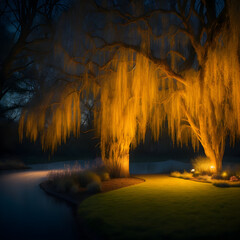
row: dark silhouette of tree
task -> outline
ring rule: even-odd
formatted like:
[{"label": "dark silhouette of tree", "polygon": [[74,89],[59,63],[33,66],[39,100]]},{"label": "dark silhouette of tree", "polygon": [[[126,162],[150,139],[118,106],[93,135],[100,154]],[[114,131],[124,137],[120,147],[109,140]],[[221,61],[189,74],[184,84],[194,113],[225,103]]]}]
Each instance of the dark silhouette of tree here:
[{"label": "dark silhouette of tree", "polygon": [[[4,115],[7,111],[24,106],[28,95],[29,99],[39,85],[38,81],[39,81],[37,72],[39,71],[38,65],[49,53],[51,49],[54,30],[54,21],[61,12],[65,10],[67,6],[63,1],[57,0],[2,0],[0,4],[1,40],[0,50],[1,52],[0,67],[0,101],[8,94],[11,94],[1,104],[1,115]],[[16,98],[15,102],[11,104],[11,100],[15,97]]]}]

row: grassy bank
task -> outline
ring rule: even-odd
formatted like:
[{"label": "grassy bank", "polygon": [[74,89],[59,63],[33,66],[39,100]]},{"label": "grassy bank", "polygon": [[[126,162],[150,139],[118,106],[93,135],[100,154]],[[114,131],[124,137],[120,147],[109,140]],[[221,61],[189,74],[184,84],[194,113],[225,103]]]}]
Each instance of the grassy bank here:
[{"label": "grassy bank", "polygon": [[106,193],[93,196],[83,202],[79,207],[79,213],[84,219],[90,227],[105,239],[227,239],[231,239],[240,234],[240,188],[217,188],[207,183],[202,183],[179,179],[161,175],[149,175],[147,176],[141,176],[147,182],[133,186]]},{"label": "grassy bank", "polygon": [[25,165],[25,163],[18,159],[1,159],[0,162],[0,170],[13,170],[28,169],[28,166]]}]

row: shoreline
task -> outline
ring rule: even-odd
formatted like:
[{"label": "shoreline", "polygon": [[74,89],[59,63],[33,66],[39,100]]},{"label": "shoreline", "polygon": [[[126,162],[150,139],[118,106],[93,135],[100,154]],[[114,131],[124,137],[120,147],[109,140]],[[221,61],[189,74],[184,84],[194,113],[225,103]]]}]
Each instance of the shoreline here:
[{"label": "shoreline", "polygon": [[78,231],[81,236],[88,239],[98,240],[102,240],[102,238],[98,235],[91,229],[89,227],[86,222],[77,212],[78,207],[81,202],[90,197],[97,194],[102,194],[122,188],[138,184],[145,182],[145,180],[141,178],[135,177],[130,177],[128,178],[122,178],[112,179],[105,181],[102,182],[103,186],[103,191],[99,193],[88,193],[85,191],[77,194],[61,193],[54,191],[54,189],[49,180],[47,180],[39,184],[39,186],[44,192],[52,197],[65,201],[68,204],[73,208],[73,214],[76,219],[77,224],[79,231]]}]

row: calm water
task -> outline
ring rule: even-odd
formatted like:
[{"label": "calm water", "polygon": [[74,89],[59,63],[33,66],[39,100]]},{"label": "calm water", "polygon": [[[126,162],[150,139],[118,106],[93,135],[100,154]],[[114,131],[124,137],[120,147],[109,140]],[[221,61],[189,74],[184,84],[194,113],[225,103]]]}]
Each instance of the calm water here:
[{"label": "calm water", "polygon": [[55,164],[34,165],[33,169],[24,171],[6,172],[0,174],[0,240],[6,240],[16,239],[35,240],[62,239],[66,240],[77,239],[82,239],[78,231],[72,208],[64,202],[49,196],[44,191],[40,189],[39,184],[41,182],[45,179],[50,169],[59,169],[64,167],[64,163],[53,163]]}]

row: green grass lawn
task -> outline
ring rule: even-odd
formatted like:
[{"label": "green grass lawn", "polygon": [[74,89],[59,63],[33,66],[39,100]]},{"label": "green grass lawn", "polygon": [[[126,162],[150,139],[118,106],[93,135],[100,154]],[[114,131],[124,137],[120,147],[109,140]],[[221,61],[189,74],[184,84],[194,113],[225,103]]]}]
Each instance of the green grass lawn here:
[{"label": "green grass lawn", "polygon": [[139,176],[147,180],[144,183],[102,194],[95,195],[82,202],[79,207],[79,213],[94,231],[105,239],[207,239],[238,239],[240,236],[240,188],[219,188],[207,183],[201,183],[192,181],[169,177],[165,175],[147,175],[145,176]]}]

